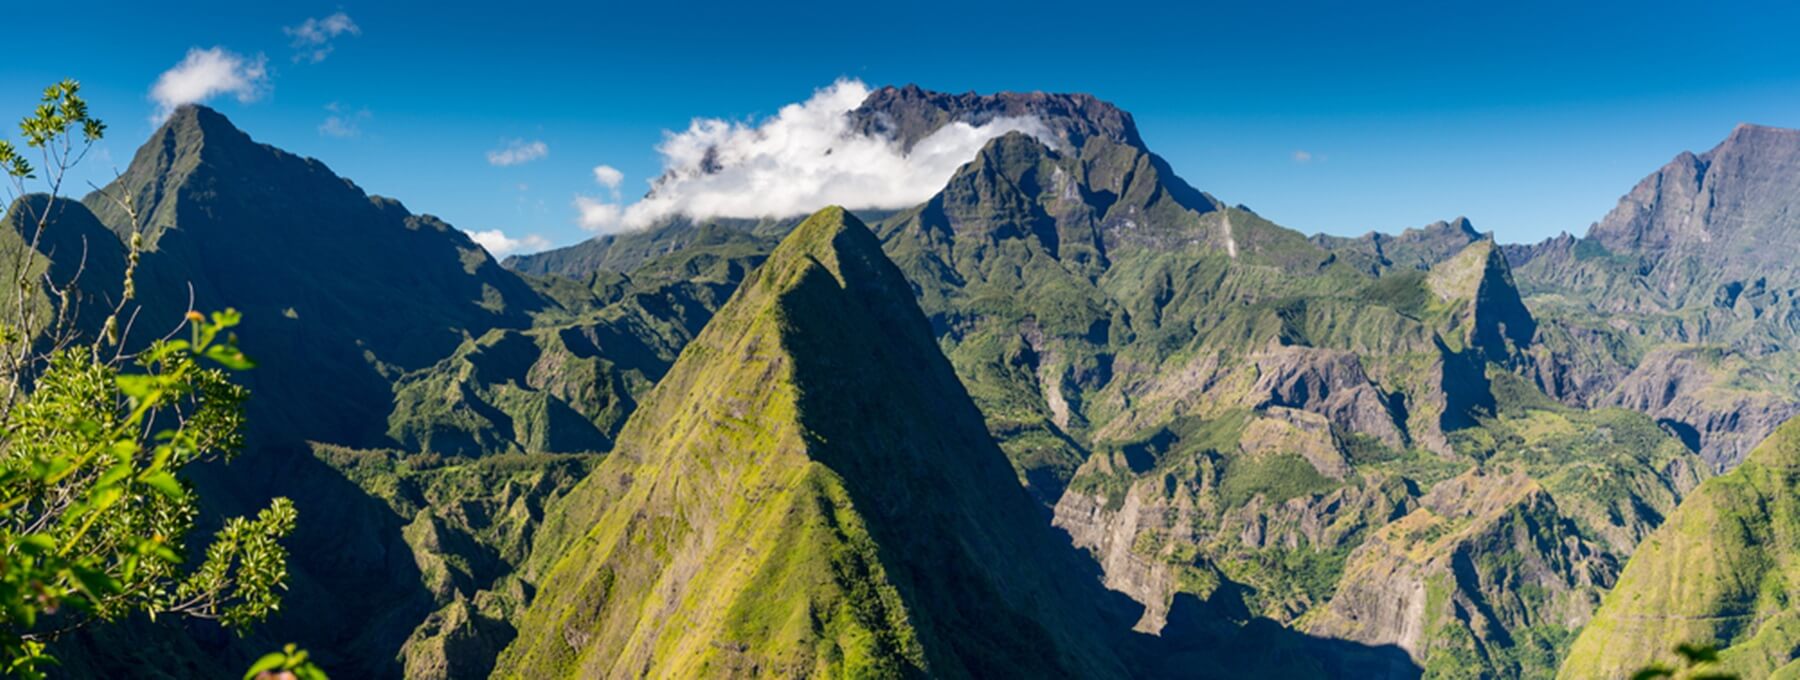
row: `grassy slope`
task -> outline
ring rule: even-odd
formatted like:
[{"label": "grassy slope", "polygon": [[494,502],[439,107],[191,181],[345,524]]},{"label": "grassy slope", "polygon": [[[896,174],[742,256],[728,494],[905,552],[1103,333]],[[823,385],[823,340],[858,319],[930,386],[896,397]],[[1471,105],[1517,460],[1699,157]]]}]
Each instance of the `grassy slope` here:
[{"label": "grassy slope", "polygon": [[1800,484],[1800,421],[1791,421],[1778,429],[1735,470],[1703,483],[1657,531],[1644,541],[1596,616],[1576,642],[1559,676],[1570,678],[1615,677],[1655,660],[1671,661],[1676,644],[1697,643],[1722,646],[1725,669],[1751,677],[1764,677],[1792,664],[1800,644],[1800,612],[1793,604],[1800,591],[1800,505],[1795,496]]},{"label": "grassy slope", "polygon": [[538,598],[522,620],[520,641],[501,660],[501,675],[522,677],[731,674],[756,669],[794,675],[984,675],[1003,671],[1044,675],[1116,673],[1115,663],[1094,652],[1101,640],[1054,632],[1081,625],[1080,617],[1026,616],[1019,608],[1062,608],[1049,598],[1027,597],[1057,570],[1018,570],[1047,537],[967,402],[953,397],[956,383],[935,349],[904,284],[862,225],[830,209],[798,228],[700,335],[621,433],[616,451],[558,509],[539,544],[539,568],[546,570]]}]

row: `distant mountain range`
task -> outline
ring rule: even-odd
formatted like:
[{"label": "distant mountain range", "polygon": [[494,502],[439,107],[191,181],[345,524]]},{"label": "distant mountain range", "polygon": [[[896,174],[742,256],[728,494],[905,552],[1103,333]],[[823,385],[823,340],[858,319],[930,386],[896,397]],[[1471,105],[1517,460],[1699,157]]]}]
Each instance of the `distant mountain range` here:
[{"label": "distant mountain range", "polygon": [[[1747,566],[1777,560],[1781,523],[1745,509],[1795,491],[1762,441],[1800,408],[1799,315],[1790,299],[1800,285],[1800,132],[1744,126],[1707,154],[1684,154],[1637,186],[1585,236],[1503,246],[1462,218],[1390,235],[1308,237],[1189,186],[1145,144],[1128,113],[1089,95],[948,95],[910,87],[879,89],[850,115],[853,129],[907,148],[947,124],[1031,116],[1045,132],[995,137],[926,202],[904,209],[746,220],[681,218],[500,264],[451,225],[363,192],[319,163],[259,144],[205,107],[177,109],[105,193],[129,197],[147,218],[137,344],[189,308],[244,310],[253,451],[231,464],[192,470],[214,515],[287,494],[299,504],[293,586],[283,613],[244,642],[209,627],[135,621],[66,640],[71,675],[118,673],[160,658],[169,677],[224,677],[271,644],[298,640],[341,676],[414,678],[779,675],[1178,677],[1612,677],[1682,641],[1713,642],[1753,673],[1783,666],[1781,589]],[[117,278],[131,221],[99,195],[64,204],[42,247],[42,266],[71,268],[82,251],[97,283]],[[1755,588],[1652,598],[1644,584],[1742,578],[1762,579]],[[1721,542],[1691,528],[1729,511],[1756,540]],[[1712,616],[1757,624],[1636,629],[1637,621]],[[0,238],[19,244],[29,224],[15,208]]]}]

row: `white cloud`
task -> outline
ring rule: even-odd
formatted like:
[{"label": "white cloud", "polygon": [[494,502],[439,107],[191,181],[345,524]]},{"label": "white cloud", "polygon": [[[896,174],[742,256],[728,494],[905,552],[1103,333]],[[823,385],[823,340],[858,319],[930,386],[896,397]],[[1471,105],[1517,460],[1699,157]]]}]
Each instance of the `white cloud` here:
[{"label": "white cloud", "polygon": [[610,165],[599,165],[592,169],[596,183],[607,188],[616,194],[623,180],[623,173]]},{"label": "white cloud", "polygon": [[291,46],[297,50],[293,57],[294,62],[306,61],[312,63],[318,63],[324,60],[334,49],[333,39],[345,34],[356,36],[360,35],[362,29],[342,11],[323,18],[310,18],[298,26],[284,27],[282,31],[292,38]]},{"label": "white cloud", "polygon": [[835,203],[850,208],[898,208],[920,203],[941,189],[958,167],[972,159],[989,140],[1015,130],[1050,140],[1049,132],[1036,118],[999,118],[977,127],[959,121],[945,126],[905,151],[896,140],[853,132],[847,115],[869,95],[869,88],[858,80],[842,80],[815,92],[810,99],[783,107],[774,117],[752,123],[697,118],[683,133],[667,132],[657,150],[663,156],[664,174],[654,182],[649,196],[628,206],[579,195],[575,202],[581,227],[601,231],[641,228],[676,213],[698,218],[788,216],[804,214]]},{"label": "white cloud", "polygon": [[1292,160],[1297,163],[1302,164],[1310,163],[1315,159],[1311,152],[1303,150],[1297,150],[1292,153]]},{"label": "white cloud", "polygon": [[208,49],[190,48],[183,60],[175,66],[161,74],[152,88],[149,97],[159,106],[153,121],[160,122],[181,105],[202,102],[220,94],[232,94],[241,102],[249,102],[258,98],[269,89],[266,59],[261,53],[253,59],[231,52],[219,46]]},{"label": "white cloud", "polygon": [[584,228],[604,233],[619,231],[624,229],[624,207],[617,203],[610,203],[585,196],[577,196],[573,202],[579,213],[578,224]]},{"label": "white cloud", "polygon": [[540,235],[532,234],[516,239],[508,237],[501,229],[467,232],[471,239],[488,251],[493,256],[500,257],[520,251],[531,252],[544,250],[550,247],[549,241]]},{"label": "white cloud", "polygon": [[542,141],[528,141],[521,139],[515,139],[506,143],[504,147],[487,152],[486,158],[490,164],[496,166],[511,166],[531,162],[545,157],[548,153],[548,146]]},{"label": "white cloud", "polygon": [[342,138],[353,138],[361,135],[360,124],[373,116],[367,109],[362,109],[353,113],[346,111],[337,101],[327,105],[326,110],[331,113],[317,128],[319,133],[323,136]]}]

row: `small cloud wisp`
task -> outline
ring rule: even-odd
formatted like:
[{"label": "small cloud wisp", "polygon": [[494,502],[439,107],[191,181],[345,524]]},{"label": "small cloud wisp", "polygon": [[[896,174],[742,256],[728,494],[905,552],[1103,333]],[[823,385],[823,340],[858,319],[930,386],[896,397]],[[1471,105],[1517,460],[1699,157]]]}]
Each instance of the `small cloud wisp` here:
[{"label": "small cloud wisp", "polygon": [[149,97],[158,107],[152,121],[160,123],[182,105],[203,102],[221,94],[231,94],[244,104],[258,99],[270,89],[266,57],[260,54],[252,59],[216,46],[209,49],[190,48],[183,60],[160,75],[152,87]]}]

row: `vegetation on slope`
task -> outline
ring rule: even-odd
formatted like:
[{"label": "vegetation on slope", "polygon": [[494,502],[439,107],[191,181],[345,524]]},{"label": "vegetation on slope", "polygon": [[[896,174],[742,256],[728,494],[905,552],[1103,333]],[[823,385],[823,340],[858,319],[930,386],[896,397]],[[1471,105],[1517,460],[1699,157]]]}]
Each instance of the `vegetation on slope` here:
[{"label": "vegetation on slope", "polygon": [[1083,598],[1071,553],[1060,553],[1014,478],[936,349],[907,285],[864,226],[837,208],[816,214],[793,232],[690,346],[622,431],[615,451],[558,508],[537,546],[547,567],[537,598],[522,620],[520,640],[502,657],[501,675],[733,674],[755,668],[799,675],[918,674],[977,676],[995,673],[1114,675],[1123,672],[1104,638],[1076,630],[1105,621]]},{"label": "vegetation on slope", "polygon": [[1795,555],[1800,553],[1800,504],[1795,501],[1800,482],[1800,421],[1791,421],[1776,430],[1737,469],[1704,482],[1638,549],[1599,611],[1575,643],[1559,675],[1568,678],[1617,677],[1649,660],[1672,661],[1676,645],[1692,643],[1719,647],[1720,669],[1750,677],[1775,677],[1800,670],[1795,649],[1800,647],[1800,610],[1796,610]]}]

